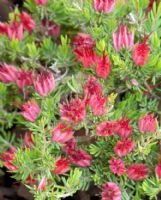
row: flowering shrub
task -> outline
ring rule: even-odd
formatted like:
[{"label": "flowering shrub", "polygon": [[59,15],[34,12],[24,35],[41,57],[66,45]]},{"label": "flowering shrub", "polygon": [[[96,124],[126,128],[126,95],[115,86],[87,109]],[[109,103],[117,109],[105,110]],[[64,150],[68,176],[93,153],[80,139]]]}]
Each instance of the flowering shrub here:
[{"label": "flowering shrub", "polygon": [[[0,68],[0,128],[1,132],[0,139],[0,166],[4,166],[12,173],[14,178],[27,186],[36,199],[40,200],[47,199],[58,200],[72,195],[78,190],[87,190],[92,182],[102,190],[99,195],[104,200],[115,200],[142,199],[147,195],[151,199],[156,198],[161,189],[161,171],[160,146],[161,132],[159,127],[161,116],[160,110],[161,100],[160,80],[161,74],[160,38],[161,34],[161,2],[148,0],[27,0],[24,3],[24,11],[20,11],[17,7],[9,16],[9,21],[5,23],[0,22],[0,55],[1,59]],[[18,133],[18,137],[14,136]]]}]

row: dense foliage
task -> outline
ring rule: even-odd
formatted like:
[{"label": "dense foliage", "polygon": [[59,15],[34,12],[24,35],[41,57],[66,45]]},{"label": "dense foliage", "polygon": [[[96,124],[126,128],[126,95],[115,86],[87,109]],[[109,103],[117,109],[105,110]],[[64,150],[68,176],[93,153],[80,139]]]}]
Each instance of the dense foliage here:
[{"label": "dense foliage", "polygon": [[160,148],[161,130],[159,126],[161,118],[161,54],[160,50],[161,24],[161,3],[149,0],[58,0],[26,0],[22,10],[17,8],[10,14],[8,23],[0,23],[0,55],[1,61],[0,66],[0,121],[0,165],[5,167],[13,173],[13,177],[27,186],[37,200],[58,200],[72,195],[78,190],[87,190],[90,184],[93,183],[102,189],[102,200],[141,200],[146,194],[151,199],[156,199],[161,189],[161,165]]}]

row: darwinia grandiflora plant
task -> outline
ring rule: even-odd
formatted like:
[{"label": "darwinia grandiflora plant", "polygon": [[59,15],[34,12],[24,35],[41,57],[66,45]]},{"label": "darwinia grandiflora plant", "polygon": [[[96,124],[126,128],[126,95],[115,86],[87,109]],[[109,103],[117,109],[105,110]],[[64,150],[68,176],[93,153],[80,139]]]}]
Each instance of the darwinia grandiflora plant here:
[{"label": "darwinia grandiflora plant", "polygon": [[59,200],[72,195],[78,190],[87,190],[90,184],[95,184],[100,190],[99,196],[104,200],[140,200],[147,196],[154,200],[161,190],[161,167],[160,146],[161,132],[159,127],[161,116],[161,54],[160,50],[161,24],[161,2],[152,0],[36,0],[26,0],[21,11],[16,7],[10,15],[8,22],[0,23],[0,147],[0,165],[5,167],[12,173],[14,178],[26,185],[37,200]]}]

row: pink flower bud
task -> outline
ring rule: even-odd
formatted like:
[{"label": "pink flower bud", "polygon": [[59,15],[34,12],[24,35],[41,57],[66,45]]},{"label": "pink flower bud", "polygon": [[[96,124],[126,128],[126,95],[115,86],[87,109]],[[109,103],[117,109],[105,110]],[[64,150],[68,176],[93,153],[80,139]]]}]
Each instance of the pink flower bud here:
[{"label": "pink flower bud", "polygon": [[20,19],[24,29],[25,30],[30,32],[34,30],[35,26],[35,23],[31,16],[27,13],[26,12],[22,12],[20,15]]},{"label": "pink flower bud", "polygon": [[21,89],[23,89],[25,86],[29,86],[33,84],[33,73],[30,69],[30,71],[27,71],[23,69],[22,68],[19,72],[18,70],[16,82],[18,87]]},{"label": "pink flower bud", "polygon": [[46,187],[47,181],[45,175],[40,182],[37,189],[38,189],[39,193],[41,191],[44,191]]},{"label": "pink flower bud", "polygon": [[134,32],[130,33],[128,33],[128,27],[123,25],[121,25],[118,29],[118,31],[113,33],[113,41],[114,47],[117,52],[121,50],[122,48],[131,49],[132,49],[134,41]]},{"label": "pink flower bud", "polygon": [[112,182],[108,182],[102,186],[102,200],[121,200],[121,193],[120,189],[117,184],[116,184]]},{"label": "pink flower bud", "polygon": [[42,6],[46,5],[47,1],[48,0],[35,0],[35,4],[38,5],[42,5]]},{"label": "pink flower bud", "polygon": [[45,19],[43,19],[41,23],[41,30],[42,34],[48,35],[52,37],[57,38],[60,34],[60,26],[53,21],[48,21]]},{"label": "pink flower bud", "polygon": [[146,115],[140,118],[138,123],[139,127],[139,131],[142,133],[144,132],[148,132],[152,133],[156,132],[157,124],[157,119],[152,115],[154,114],[146,114]]},{"label": "pink flower bud", "polygon": [[134,86],[138,86],[139,84],[137,80],[136,79],[132,79],[131,82]]},{"label": "pink flower bud", "polygon": [[129,138],[127,139],[122,139],[119,141],[118,142],[114,148],[114,152],[120,157],[126,156],[127,154],[131,152],[134,148],[134,142]]},{"label": "pink flower bud", "polygon": [[108,13],[112,12],[116,3],[116,0],[93,0],[93,4],[95,11],[100,12]]},{"label": "pink flower bud", "polygon": [[55,80],[52,73],[50,72],[45,72],[40,74],[39,74],[36,81],[34,83],[35,88],[37,93],[41,96],[45,97],[46,96],[55,89]]},{"label": "pink flower bud", "polygon": [[17,78],[17,70],[14,66],[6,64],[2,64],[0,68],[0,79],[2,82],[7,83],[15,82]]},{"label": "pink flower bud", "polygon": [[25,133],[24,140],[24,146],[27,148],[32,148],[34,144],[32,137],[32,133],[33,132],[29,131]]},{"label": "pink flower bud", "polygon": [[156,175],[161,179],[161,163],[160,162],[157,166],[156,164],[155,171]]},{"label": "pink flower bud", "polygon": [[34,100],[30,101],[29,101],[24,104],[21,106],[23,111],[22,113],[21,111],[21,115],[27,120],[33,122],[35,121],[40,113],[40,109],[36,101]]},{"label": "pink flower bud", "polygon": [[120,159],[114,158],[114,157],[110,159],[109,162],[109,167],[112,173],[113,172],[115,174],[117,174],[119,176],[123,175],[126,171],[125,165],[123,161]]},{"label": "pink flower bud", "polygon": [[128,166],[127,171],[128,178],[132,180],[139,181],[144,179],[147,178],[149,170],[149,168],[144,164],[132,164]]},{"label": "pink flower bud", "polygon": [[16,22],[12,22],[12,23],[8,25],[7,34],[9,39],[11,40],[16,39],[20,41],[23,39],[23,25]]},{"label": "pink flower bud", "polygon": [[127,120],[125,116],[120,120],[116,121],[115,126],[115,130],[120,137],[129,137],[131,134],[133,129],[130,127],[130,120]]},{"label": "pink flower bud", "polygon": [[60,107],[60,111],[61,119],[70,122],[68,123],[75,122],[81,122],[85,120],[86,112],[85,106],[84,102],[80,99],[78,98],[74,98],[76,99],[73,99],[69,102],[64,102]]},{"label": "pink flower bud", "polygon": [[109,122],[108,121],[104,122],[100,123],[102,124],[97,125],[96,130],[96,135],[99,136],[110,136],[114,135],[114,131],[113,122]]},{"label": "pink flower bud", "polygon": [[8,31],[8,25],[5,23],[0,22],[0,34],[3,35],[7,35]]},{"label": "pink flower bud", "polygon": [[73,137],[73,132],[71,128],[72,127],[68,127],[70,126],[62,123],[60,123],[53,129],[52,134],[52,141],[54,142],[58,142],[62,144],[63,144],[72,139]]},{"label": "pink flower bud", "polygon": [[70,168],[69,161],[65,158],[61,157],[63,158],[61,158],[56,161],[55,168],[53,171],[54,173],[60,175],[58,174],[63,174],[70,170]]}]

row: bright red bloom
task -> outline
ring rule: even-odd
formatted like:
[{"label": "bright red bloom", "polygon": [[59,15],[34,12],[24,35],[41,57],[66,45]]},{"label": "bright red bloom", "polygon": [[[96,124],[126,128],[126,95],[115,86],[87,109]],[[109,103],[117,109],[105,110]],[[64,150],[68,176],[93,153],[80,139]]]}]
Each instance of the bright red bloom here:
[{"label": "bright red bloom", "polygon": [[69,157],[71,162],[78,166],[83,167],[87,167],[91,165],[91,162],[92,158],[88,153],[81,149],[74,149],[70,151]]},{"label": "bright red bloom", "polygon": [[84,94],[85,104],[89,104],[89,102],[90,100],[93,95],[97,95],[102,96],[102,88],[101,84],[97,81],[95,77],[89,77],[86,84],[85,83],[84,90]]},{"label": "bright red bloom", "polygon": [[97,125],[96,130],[96,135],[99,136],[110,136],[114,135],[113,122],[106,121],[108,122],[102,122],[101,124]]},{"label": "bright red bloom", "polygon": [[12,23],[8,25],[7,34],[8,38],[11,40],[16,39],[20,41],[23,39],[23,25],[16,22],[12,22]]},{"label": "bright red bloom", "polygon": [[34,100],[30,101],[29,101],[24,104],[21,106],[23,111],[22,113],[21,111],[21,115],[27,120],[33,122],[35,121],[40,113],[40,109],[36,101]]},{"label": "bright red bloom", "polygon": [[134,41],[134,32],[130,33],[128,33],[128,27],[123,25],[121,25],[118,29],[118,31],[113,33],[113,41],[114,47],[117,52],[121,50],[120,49],[124,48],[128,49],[132,49]]},{"label": "bright red bloom", "polygon": [[97,57],[96,60],[96,72],[97,76],[102,78],[105,79],[109,76],[110,72],[111,63],[109,59],[105,54],[104,52],[102,56],[103,57]]},{"label": "bright red bloom", "polygon": [[33,76],[33,72],[30,70],[31,71],[27,71],[23,69],[19,71],[18,70],[16,82],[18,87],[21,89],[22,89],[26,86],[29,86],[33,84],[33,78],[34,80]]},{"label": "bright red bloom", "polygon": [[116,0],[93,0],[93,4],[95,11],[100,12],[108,13],[112,12],[116,3]]},{"label": "bright red bloom", "polygon": [[20,15],[20,19],[24,29],[25,30],[30,32],[34,30],[35,26],[35,23],[31,16],[27,13],[26,12],[22,12]]},{"label": "bright red bloom", "polygon": [[144,179],[148,176],[149,168],[144,164],[133,164],[129,165],[127,170],[127,174],[130,180],[131,179],[137,181],[143,180]]},{"label": "bright red bloom", "polygon": [[123,139],[119,141],[118,142],[114,148],[114,152],[120,157],[121,157],[125,156],[133,150],[134,146],[134,142],[129,138],[127,139]]},{"label": "bright red bloom", "polygon": [[88,47],[83,47],[85,48],[75,49],[73,51],[74,53],[77,59],[77,60],[81,62],[85,68],[89,68],[93,65],[95,64],[96,56],[96,54],[93,49]]},{"label": "bright red bloom", "polygon": [[17,78],[17,70],[14,66],[6,64],[2,64],[0,68],[0,79],[2,82],[7,83],[15,82]]},{"label": "bright red bloom", "polygon": [[67,159],[62,157],[61,159],[60,157],[60,159],[56,161],[55,168],[53,171],[54,173],[60,175],[58,174],[63,174],[69,171],[70,169],[69,159],[68,161]]},{"label": "bright red bloom", "polygon": [[9,150],[4,153],[0,154],[0,158],[7,162],[10,161],[14,160],[15,156],[15,153],[18,151],[13,147],[12,146]]},{"label": "bright red bloom", "polygon": [[74,38],[72,43],[75,49],[76,48],[82,48],[86,47],[89,48],[93,48],[95,45],[95,43],[89,34],[80,33],[79,32],[75,38]]},{"label": "bright red bloom", "polygon": [[70,126],[69,128],[69,125],[61,123],[60,123],[55,127],[54,128],[52,132],[52,141],[54,142],[58,142],[62,144],[63,144],[72,139],[73,138],[73,134],[74,134],[71,128]]},{"label": "bright red bloom", "polygon": [[97,116],[105,114],[106,103],[107,101],[107,97],[102,96],[98,95],[93,95],[90,100],[89,104],[91,107],[92,111],[95,116]]},{"label": "bright red bloom", "polygon": [[155,168],[155,172],[158,177],[161,178],[161,163],[159,163]]},{"label": "bright red bloom", "polygon": [[49,21],[45,19],[43,19],[41,23],[41,31],[43,34],[51,36],[57,38],[60,34],[60,26],[53,21]]},{"label": "bright red bloom", "polygon": [[76,145],[76,140],[73,136],[73,138],[65,143],[65,146],[63,146],[63,152],[64,152],[69,155],[72,153],[70,152],[72,152],[76,149],[77,143]]},{"label": "bright red bloom", "polygon": [[132,59],[133,57],[133,62],[134,62],[136,66],[142,66],[146,64],[150,53],[150,48],[148,44],[145,43],[147,42],[142,42],[144,43],[140,43],[136,44],[136,45],[133,52]]},{"label": "bright red bloom", "polygon": [[156,132],[157,126],[157,119],[152,115],[154,114],[146,114],[146,115],[140,118],[138,123],[139,127],[139,131],[142,133],[147,132],[153,133]]},{"label": "bright red bloom", "polygon": [[40,182],[37,189],[39,190],[37,191],[44,191],[46,187],[47,183],[46,177],[44,176]]},{"label": "bright red bloom", "polygon": [[120,120],[116,121],[115,126],[115,130],[120,137],[129,137],[131,134],[133,129],[130,127],[130,120],[127,120],[125,116]]},{"label": "bright red bloom", "polygon": [[60,107],[60,111],[61,119],[64,120],[68,121],[69,123],[74,122],[80,122],[84,121],[86,114],[85,105],[83,101],[77,97],[78,98],[73,99],[69,102],[65,103],[65,101]]},{"label": "bright red bloom", "polygon": [[39,95],[44,97],[45,96],[46,96],[55,89],[55,80],[53,74],[50,72],[46,72],[39,74],[36,81],[35,80],[34,84],[36,91]]},{"label": "bright red bloom", "polygon": [[8,25],[5,23],[0,22],[0,34],[5,35],[7,35],[8,31]]},{"label": "bright red bloom", "polygon": [[116,184],[112,182],[108,182],[102,186],[102,200],[121,200],[121,193],[120,189],[117,184]]},{"label": "bright red bloom", "polygon": [[34,144],[32,137],[32,133],[33,132],[29,131],[25,133],[24,140],[24,146],[27,148],[32,148],[32,147]]},{"label": "bright red bloom", "polygon": [[120,159],[114,158],[114,157],[110,159],[109,162],[109,167],[110,169],[113,173],[118,175],[119,176],[120,176],[126,172],[126,170],[124,162]]},{"label": "bright red bloom", "polygon": [[44,5],[42,6],[46,5],[47,1],[48,0],[35,0],[35,4],[38,5]]},{"label": "bright red bloom", "polygon": [[0,158],[3,160],[3,165],[8,169],[11,171],[16,171],[17,169],[17,167],[12,163],[13,159],[14,161],[15,155],[17,151],[14,147],[11,147],[9,150],[2,154],[0,154]]},{"label": "bright red bloom", "polygon": [[25,183],[28,184],[32,185],[31,186],[35,185],[36,181],[36,180],[29,175],[27,178]]},{"label": "bright red bloom", "polygon": [[13,164],[11,163],[13,162],[3,162],[3,164],[8,170],[12,171],[16,171],[18,168]]}]

